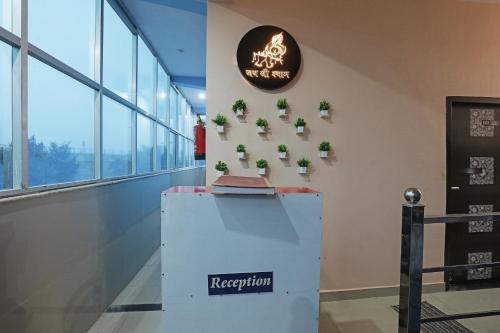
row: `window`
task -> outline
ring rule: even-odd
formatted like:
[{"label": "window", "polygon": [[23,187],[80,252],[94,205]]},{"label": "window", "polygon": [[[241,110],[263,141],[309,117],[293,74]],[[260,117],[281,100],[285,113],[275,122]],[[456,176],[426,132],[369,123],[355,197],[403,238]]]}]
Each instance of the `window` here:
[{"label": "window", "polygon": [[28,65],[29,70],[28,97],[29,179],[29,185],[33,186],[94,179],[94,117],[95,91],[35,59],[30,57]]},{"label": "window", "polygon": [[184,119],[185,112],[185,108],[186,102],[183,96],[179,94],[177,100],[177,127],[178,132],[184,134],[185,128],[185,117]]},{"label": "window", "polygon": [[158,73],[157,102],[157,115],[158,119],[168,124],[169,120],[168,116],[169,112],[169,98],[168,100],[170,89],[170,77],[166,73],[162,67],[158,64]]},{"label": "window", "polygon": [[29,26],[29,41],[36,46],[68,65],[91,78],[94,78],[95,49],[96,21],[95,23],[96,11],[96,0],[90,0],[69,1],[65,0],[32,0],[28,2],[29,18],[28,22]]},{"label": "window", "polygon": [[138,38],[138,77],[137,104],[139,108],[150,114],[154,114],[154,108],[155,98],[154,93],[155,85],[156,59],[142,39],[143,38]]},{"label": "window", "polygon": [[179,135],[177,138],[177,156],[176,160],[177,164],[177,168],[183,168],[184,166],[184,139],[183,137]]},{"label": "window", "polygon": [[169,132],[169,139],[168,144],[169,142],[168,157],[168,169],[175,169],[176,167],[176,144],[177,136],[174,132]]},{"label": "window", "polygon": [[156,169],[159,170],[167,170],[168,168],[168,135],[167,137],[168,132],[167,128],[161,125],[157,125],[157,138]]},{"label": "window", "polygon": [[12,149],[12,65],[13,51],[12,47],[4,43],[0,42],[0,73],[3,73],[0,77],[0,190],[13,187],[13,172]]},{"label": "window", "polygon": [[105,178],[129,175],[132,171],[132,111],[126,107],[106,97],[103,97],[103,132],[102,136],[103,146],[103,158],[102,156],[103,169],[102,173]]},{"label": "window", "polygon": [[177,99],[178,95],[176,90],[172,87],[170,87],[169,102],[170,107],[169,110],[169,116],[170,120],[169,123],[171,128],[176,129],[177,129]]},{"label": "window", "polygon": [[5,29],[11,31],[12,31],[12,0],[0,0],[0,26]]},{"label": "window", "polygon": [[149,172],[153,170],[153,147],[154,143],[153,128],[153,122],[148,118],[138,113],[137,118],[137,173],[144,173]]},{"label": "window", "polygon": [[125,99],[131,101],[132,97],[133,61],[133,52],[134,36],[109,4],[105,0],[104,9],[103,64],[103,82],[104,86]]}]

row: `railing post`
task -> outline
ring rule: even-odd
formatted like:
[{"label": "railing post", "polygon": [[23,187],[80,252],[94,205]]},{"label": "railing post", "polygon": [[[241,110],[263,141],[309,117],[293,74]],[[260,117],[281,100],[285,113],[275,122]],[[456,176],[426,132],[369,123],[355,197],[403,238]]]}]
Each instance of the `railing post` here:
[{"label": "railing post", "polygon": [[419,204],[421,194],[419,190],[414,188],[410,188],[405,191],[404,195],[407,202],[402,208],[402,227],[401,250],[400,277],[399,325],[398,333],[420,333],[421,323],[422,276],[423,260],[424,220],[424,205]]}]

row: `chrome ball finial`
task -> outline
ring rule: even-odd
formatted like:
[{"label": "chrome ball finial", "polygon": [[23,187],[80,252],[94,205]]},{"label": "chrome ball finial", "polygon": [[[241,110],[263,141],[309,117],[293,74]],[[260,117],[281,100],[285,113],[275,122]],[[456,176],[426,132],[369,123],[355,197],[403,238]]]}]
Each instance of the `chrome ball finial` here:
[{"label": "chrome ball finial", "polygon": [[421,198],[421,192],[416,188],[408,188],[404,193],[404,197],[407,202],[407,203],[415,205],[416,204],[418,204]]}]

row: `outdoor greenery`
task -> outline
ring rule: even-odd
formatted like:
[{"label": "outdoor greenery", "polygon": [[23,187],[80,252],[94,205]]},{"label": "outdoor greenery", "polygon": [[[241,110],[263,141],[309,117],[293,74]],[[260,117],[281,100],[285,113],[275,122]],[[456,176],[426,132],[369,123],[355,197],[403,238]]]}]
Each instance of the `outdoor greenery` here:
[{"label": "outdoor greenery", "polygon": [[324,100],[320,102],[319,109],[321,111],[329,110],[330,108],[330,103],[325,100]]},{"label": "outdoor greenery", "polygon": [[319,148],[318,146],[319,151],[330,151],[331,147],[331,146],[330,142],[326,141],[324,141],[320,143]]},{"label": "outdoor greenery", "polygon": [[278,99],[277,104],[277,108],[281,110],[287,109],[288,108],[288,104],[286,99],[284,98],[282,99]]},{"label": "outdoor greenery", "polygon": [[256,161],[256,164],[257,168],[261,169],[266,168],[267,168],[268,164],[268,162],[264,159],[260,159]]},{"label": "outdoor greenery", "polygon": [[297,163],[299,167],[307,167],[309,166],[311,162],[305,158],[302,158],[298,160]]},{"label": "outdoor greenery", "polygon": [[286,145],[282,144],[278,145],[278,152],[283,153],[283,152],[287,152],[287,150],[288,150]]},{"label": "outdoor greenery", "polygon": [[256,124],[258,127],[262,127],[267,128],[268,126],[268,121],[264,119],[260,118],[258,118],[257,122],[256,120]]},{"label": "outdoor greenery", "polygon": [[221,161],[218,161],[216,165],[215,164],[215,168],[217,171],[221,171],[223,172],[228,170],[227,164]]},{"label": "outdoor greenery", "polygon": [[225,116],[220,113],[218,113],[214,119],[211,120],[216,124],[216,125],[221,126],[225,125],[227,122],[227,120]]},{"label": "outdoor greenery", "polygon": [[236,148],[236,151],[241,153],[246,152],[246,148],[245,145],[242,144],[238,144]]},{"label": "outdoor greenery", "polygon": [[298,118],[296,122],[295,123],[295,127],[302,127],[306,126],[306,123],[304,119],[302,118]]},{"label": "outdoor greenery", "polygon": [[247,111],[247,107],[245,101],[242,99],[236,100],[232,107],[233,112],[235,112],[236,114],[237,110]]}]

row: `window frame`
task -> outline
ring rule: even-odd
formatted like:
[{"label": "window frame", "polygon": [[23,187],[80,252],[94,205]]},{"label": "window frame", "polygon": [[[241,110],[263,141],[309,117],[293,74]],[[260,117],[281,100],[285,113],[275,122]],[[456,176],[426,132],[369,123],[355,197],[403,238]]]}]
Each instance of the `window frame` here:
[{"label": "window frame", "polygon": [[[168,150],[170,150],[170,133],[174,134],[177,142],[180,138],[193,142],[193,138],[180,128],[173,128],[170,124],[170,118],[163,121],[157,117],[157,111],[158,67],[162,69],[170,78],[169,89],[175,89],[179,98],[186,98],[171,79],[173,78],[145,35],[138,29],[125,8],[116,0],[96,0],[96,32],[95,47],[96,53],[94,78],[89,77],[28,42],[28,11],[20,8],[27,5],[27,0],[14,1],[13,9],[15,14],[12,18],[12,32],[0,26],[0,40],[12,46],[15,53],[13,57],[13,113],[12,117],[13,153],[13,162],[15,166],[13,184],[13,188],[0,190],[0,198],[17,196],[59,189],[67,189],[75,187],[103,184],[113,182],[154,176],[159,174],[170,173],[190,167],[177,167],[177,162],[173,161],[174,167],[166,170],[157,170],[157,139],[157,126],[161,125],[167,128]],[[95,91],[94,146],[95,179],[28,187],[28,133],[27,126],[28,112],[27,108],[28,84],[27,65],[29,55],[56,70],[64,74]],[[104,20],[103,13],[105,1],[110,5],[132,33],[134,41],[133,60],[133,88],[131,101],[126,100],[103,86],[103,34]],[[109,178],[103,178],[102,171],[102,109],[104,96],[132,110],[132,174]],[[153,114],[147,113],[137,106],[137,71],[138,41],[139,37],[143,39],[156,61],[157,70],[155,72]],[[153,171],[142,174],[137,174],[137,117],[138,113],[153,121]],[[173,155],[177,160],[177,151],[173,151]],[[169,109],[168,116],[173,111]],[[169,151],[167,156],[172,156]]]}]

